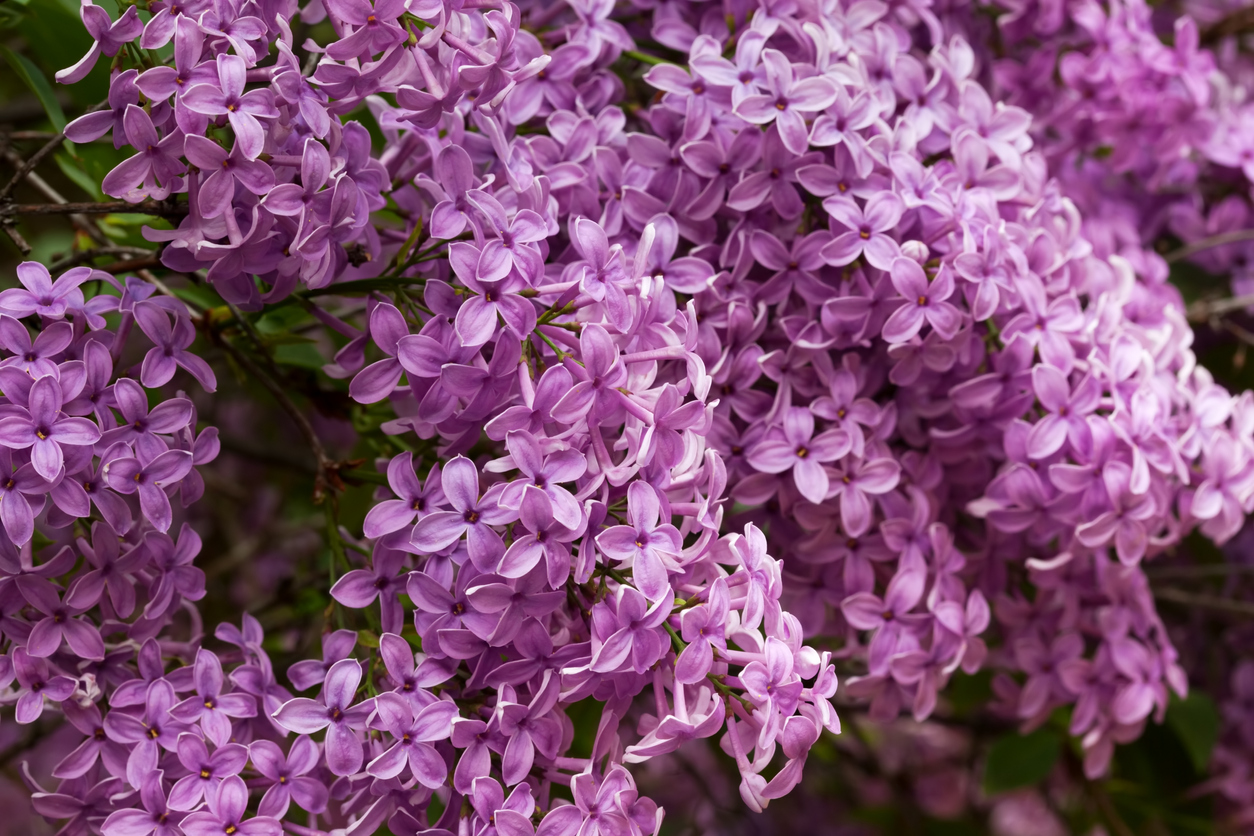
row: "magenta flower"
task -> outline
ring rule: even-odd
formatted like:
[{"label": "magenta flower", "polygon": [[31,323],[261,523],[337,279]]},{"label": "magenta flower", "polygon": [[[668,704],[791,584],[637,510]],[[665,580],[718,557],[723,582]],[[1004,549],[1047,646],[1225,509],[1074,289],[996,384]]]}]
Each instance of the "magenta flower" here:
[{"label": "magenta flower", "polygon": [[185,139],[181,131],[176,129],[164,137],[159,135],[148,113],[136,105],[128,105],[123,118],[126,141],[139,152],[119,164],[104,177],[100,187],[105,193],[136,204],[144,199],[163,200],[182,188],[181,178],[187,167],[180,159]]},{"label": "magenta flower", "polygon": [[478,471],[469,459],[457,457],[443,467],[441,479],[442,488],[453,511],[436,511],[419,520],[413,531],[411,545],[425,553],[437,552],[450,546],[465,535],[471,560],[482,571],[490,571],[504,553],[505,547],[500,535],[490,526],[505,524],[517,518],[517,513],[500,504],[501,485],[494,485],[480,498]]},{"label": "magenta flower", "polygon": [[0,311],[18,319],[34,314],[51,319],[59,319],[83,306],[84,298],[80,285],[100,275],[87,267],[72,268],[64,273],[53,283],[48,269],[38,262],[28,261],[17,265],[16,274],[23,287],[6,289],[0,293]]},{"label": "magenta flower", "polygon": [[900,246],[889,233],[899,222],[905,210],[901,200],[891,192],[876,192],[861,209],[852,198],[840,194],[826,198],[822,204],[834,223],[849,230],[837,235],[821,249],[821,254],[828,264],[840,266],[850,263],[862,255],[870,265],[882,270],[889,270],[900,253]]},{"label": "magenta flower", "polygon": [[113,21],[105,10],[88,0],[82,0],[80,15],[84,26],[93,39],[93,43],[87,54],[72,67],[58,71],[54,77],[62,84],[73,84],[85,78],[91,71],[101,55],[113,57],[130,42],[141,35],[145,25],[139,19],[137,7],[128,7],[117,21]]},{"label": "magenta flower", "polygon": [[852,442],[848,433],[839,429],[830,429],[815,435],[814,415],[807,408],[793,407],[784,412],[782,430],[777,434],[769,434],[757,443],[747,454],[747,461],[760,472],[777,474],[790,472],[799,492],[809,501],[816,504],[823,501],[829,492],[830,480],[823,463],[835,461],[847,455],[852,449]]},{"label": "magenta flower", "polygon": [[794,65],[781,51],[769,48],[762,51],[761,59],[765,68],[766,84],[770,94],[756,94],[747,96],[735,106],[735,113],[746,121],[761,125],[776,122],[784,146],[796,156],[807,153],[809,144],[806,120],[808,116],[825,109],[837,100],[837,86],[823,76],[796,80]]},{"label": "magenta flower", "polygon": [[438,789],[447,779],[447,765],[431,743],[446,739],[451,735],[453,721],[458,715],[457,704],[447,700],[437,700],[417,710],[411,701],[396,693],[385,693],[376,698],[377,726],[392,735],[396,742],[367,765],[366,772],[376,778],[388,779],[399,775],[408,767],[413,777],[422,785],[430,789]]},{"label": "magenta flower", "polygon": [[46,659],[33,657],[23,648],[19,647],[12,650],[12,665],[21,693],[16,704],[14,719],[22,725],[37,721],[44,710],[45,698],[58,702],[69,699],[76,687],[75,679],[61,675],[52,676]]},{"label": "magenta flower", "polygon": [[643,673],[665,655],[669,647],[669,640],[660,627],[669,615],[673,605],[674,595],[670,589],[650,607],[644,596],[632,586],[620,586],[613,600],[612,609],[609,601],[595,605],[592,612],[593,654],[588,668],[593,672],[608,673],[628,670]]},{"label": "magenta flower", "polygon": [[224,747],[232,736],[231,718],[246,718],[256,716],[256,704],[251,696],[241,693],[222,693],[225,680],[221,663],[216,654],[202,648],[198,651],[193,668],[193,696],[189,697],[171,708],[170,715],[180,722],[191,724],[198,721],[206,737],[218,747]]},{"label": "magenta flower", "polygon": [[99,428],[88,419],[65,416],[62,410],[63,402],[62,387],[55,377],[48,376],[37,379],[31,387],[28,397],[28,409],[25,416],[16,416],[0,419],[0,443],[15,449],[31,448],[31,462],[36,472],[49,482],[56,481],[63,469],[65,451],[62,446],[81,447],[93,445],[102,438]]},{"label": "magenta flower", "polygon": [[273,104],[273,94],[268,90],[256,90],[245,92],[247,66],[244,58],[238,55],[220,54],[216,56],[217,82],[193,85],[183,94],[182,102],[189,110],[211,117],[225,116],[235,134],[237,146],[246,159],[255,160],[264,149],[266,133],[260,120],[277,118],[279,115]]},{"label": "magenta flower", "polygon": [[109,487],[121,494],[138,493],[141,509],[145,517],[161,532],[168,531],[173,519],[172,509],[166,489],[179,483],[190,472],[192,465],[192,453],[182,450],[169,450],[145,463],[136,458],[120,458],[110,462],[105,474]]},{"label": "magenta flower", "polygon": [[280,726],[298,734],[312,734],[326,728],[325,753],[328,767],[335,775],[353,775],[360,772],[364,757],[361,741],[354,730],[364,728],[374,708],[373,701],[353,705],[362,675],[361,665],[356,659],[344,659],[334,664],[327,673],[319,701],[306,698],[295,698],[285,703],[273,716]]},{"label": "magenta flower", "polygon": [[258,815],[283,819],[293,800],[301,809],[317,814],[325,810],[328,799],[328,791],[326,785],[308,774],[319,764],[320,752],[317,744],[308,736],[300,735],[293,741],[286,757],[276,744],[268,740],[254,741],[249,748],[249,757],[258,773],[272,783],[263,796],[258,807]]},{"label": "magenta flower", "polygon": [[627,525],[614,526],[601,532],[596,538],[597,545],[606,556],[630,566],[635,584],[651,601],[658,601],[671,594],[668,574],[677,568],[682,545],[679,531],[669,523],[659,524],[661,508],[656,492],[645,482],[632,482],[628,489]]},{"label": "magenta flower", "polygon": [[265,816],[245,818],[248,802],[248,791],[242,778],[237,775],[232,775],[221,782],[216,791],[208,800],[208,809],[188,815],[181,823],[181,828],[187,836],[217,836],[224,833],[243,836],[280,836],[283,827],[277,819]]},{"label": "magenta flower", "polygon": [[904,343],[916,336],[925,324],[930,325],[941,339],[951,340],[963,325],[964,316],[958,308],[946,301],[953,293],[954,287],[951,269],[942,265],[930,283],[922,267],[913,259],[900,257],[893,260],[890,273],[893,285],[904,301],[884,324],[882,336],[891,343]]}]

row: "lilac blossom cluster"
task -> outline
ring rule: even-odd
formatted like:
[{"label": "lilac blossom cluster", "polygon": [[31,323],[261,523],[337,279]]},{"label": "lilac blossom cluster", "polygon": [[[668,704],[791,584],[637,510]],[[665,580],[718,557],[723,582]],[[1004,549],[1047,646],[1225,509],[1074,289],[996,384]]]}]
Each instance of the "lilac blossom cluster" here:
[{"label": "lilac blossom cluster", "polygon": [[[1156,255],[1093,240],[1078,202],[1031,136],[1032,114],[991,98],[961,27],[920,4],[639,2],[629,15],[600,0],[435,3],[422,0],[157,0],[113,18],[82,0],[93,49],[58,79],[71,84],[111,56],[109,106],[69,124],[67,137],[136,151],[103,180],[107,195],[181,215],[173,229],[146,228],[167,270],[203,280],[243,313],[295,300],[347,342],[324,369],[361,405],[388,404],[380,435],[401,452],[378,462],[389,484],[365,519],[360,561],[329,589],[336,606],[363,613],[378,630],[327,632],[321,660],[298,661],[280,683],[255,618],[216,629],[221,652],[204,647],[198,620],[178,642],[160,632],[198,592],[193,531],[171,540],[170,493],[197,497],[195,470],[217,451],[182,397],[148,410],[144,387],[111,374],[132,321],[156,345],[140,363],[143,386],[166,385],[179,364],[212,391],[212,371],[187,350],[196,334],[184,304],[137,282],[84,302],[76,286],[100,275],[71,271],[56,284],[30,264],[25,295],[1,296],[6,408],[0,438],[17,469],[6,494],[29,504],[50,492],[49,527],[89,517],[82,483],[103,519],[42,566],[16,543],[32,519],[0,503],[13,551],[3,673],[17,677],[17,721],[36,720],[49,696],[85,738],[34,797],[40,814],[112,836],[352,832],[655,833],[661,816],[626,767],[711,737],[738,768],[741,798],[755,811],[794,788],[822,731],[837,732],[835,660],[857,672],[842,689],[878,718],[931,716],[954,672],[993,668],[997,704],[1030,729],[1067,705],[1091,776],[1188,686],[1141,567],[1194,529],[1222,543],[1254,505],[1254,397],[1233,398],[1196,365],[1182,308]],[[590,700],[602,713],[590,751],[576,752],[571,708]],[[1191,80],[1205,69],[1183,30],[1169,73]],[[118,307],[120,340],[98,340],[107,304]],[[366,294],[365,308],[341,315],[322,299]],[[335,36],[296,43],[294,20]],[[348,116],[367,112],[382,142]],[[677,63],[635,50],[648,40]],[[33,341],[19,317],[45,325]]]}]

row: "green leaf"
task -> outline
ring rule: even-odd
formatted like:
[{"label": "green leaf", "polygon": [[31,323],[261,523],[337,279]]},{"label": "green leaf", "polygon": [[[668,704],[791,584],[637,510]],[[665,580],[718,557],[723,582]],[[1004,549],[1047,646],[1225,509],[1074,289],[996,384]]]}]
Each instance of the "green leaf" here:
[{"label": "green leaf", "polygon": [[0,52],[15,72],[35,94],[43,106],[56,131],[63,131],[67,123],[65,114],[48,80],[34,63],[24,56],[5,46],[0,46]]},{"label": "green leaf", "polygon": [[325,359],[313,344],[307,344],[280,345],[275,349],[274,356],[276,362],[283,365],[288,365],[317,370],[322,368],[326,363]]},{"label": "green leaf", "polygon": [[1057,732],[1043,728],[1026,735],[1011,734],[997,740],[990,748],[985,766],[984,788],[987,793],[994,794],[1037,783],[1045,779],[1051,772],[1060,753],[1060,743]]},{"label": "green leaf", "polygon": [[1182,700],[1176,699],[1171,702],[1166,713],[1166,723],[1175,733],[1187,750],[1190,758],[1199,774],[1205,774],[1219,733],[1219,716],[1213,701],[1204,694],[1194,692]]},{"label": "green leaf", "polygon": [[96,180],[84,171],[67,155],[57,154],[54,158],[59,168],[65,176],[77,185],[88,195],[95,200],[103,199],[103,194],[99,189]]}]

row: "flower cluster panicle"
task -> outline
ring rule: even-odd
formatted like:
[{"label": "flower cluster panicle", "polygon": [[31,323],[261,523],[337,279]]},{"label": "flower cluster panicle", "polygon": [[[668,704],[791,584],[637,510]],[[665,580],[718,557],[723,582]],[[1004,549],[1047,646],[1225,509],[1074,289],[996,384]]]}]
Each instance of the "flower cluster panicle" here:
[{"label": "flower cluster panicle", "polygon": [[[932,716],[955,672],[994,669],[995,708],[1029,729],[1065,705],[1091,777],[1188,683],[1141,567],[1194,530],[1223,543],[1254,507],[1254,395],[1232,396],[1196,364],[1181,301],[1141,237],[1103,240],[1051,145],[1034,143],[1032,112],[991,96],[961,16],[875,2],[775,3],[436,2],[432,0],[162,0],[114,20],[82,0],[93,50],[61,80],[81,79],[101,55],[114,56],[108,107],[69,124],[66,137],[134,149],[102,182],[109,196],[182,215],[169,229],[145,228],[167,270],[201,278],[243,315],[294,300],[348,340],[324,369],[358,404],[388,411],[379,434],[401,452],[377,462],[388,483],[365,519],[360,560],[329,589],[336,606],[361,613],[376,630],[327,632],[322,656],[276,673],[256,618],[183,641],[161,636],[173,612],[204,593],[190,527],[171,537],[173,488],[189,503],[201,492],[193,467],[214,458],[215,438],[181,396],[149,410],[144,388],[166,385],[180,366],[212,392],[213,371],[189,351],[196,333],[185,307],[140,281],[84,301],[85,267],[52,280],[33,263],[1,298],[1,449],[12,471],[0,511],[6,538],[0,682],[15,682],[18,722],[34,721],[50,697],[85,738],[55,769],[56,792],[34,785],[37,811],[111,836],[362,833],[653,834],[662,816],[627,767],[710,737],[737,766],[742,800],[755,811],[794,788],[822,731],[838,732],[836,660],[853,672],[843,691],[877,718]],[[1143,58],[1200,106],[1209,63],[1182,25],[1173,50]],[[90,534],[37,566],[28,546],[45,495],[50,529],[99,512]],[[153,343],[134,380],[112,380],[132,323]],[[571,708],[589,700],[601,711],[591,748],[577,749]],[[323,303],[339,294],[367,297],[348,314]],[[296,18],[333,37],[296,43]],[[112,304],[121,320],[116,340],[99,339]],[[641,39],[658,44],[675,62],[635,51]],[[165,65],[141,57],[170,45]]]}]

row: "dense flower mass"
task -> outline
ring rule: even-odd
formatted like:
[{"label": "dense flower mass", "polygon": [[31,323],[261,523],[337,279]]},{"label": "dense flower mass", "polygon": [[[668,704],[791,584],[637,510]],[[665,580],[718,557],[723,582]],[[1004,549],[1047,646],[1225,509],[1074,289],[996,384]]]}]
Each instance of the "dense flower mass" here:
[{"label": "dense flower mass", "polygon": [[[0,682],[18,725],[57,711],[80,735],[45,777],[27,774],[36,811],[72,831],[108,836],[356,833],[655,834],[663,811],[635,785],[642,763],[708,738],[736,770],[742,802],[756,812],[795,788],[820,737],[841,732],[833,699],[854,712],[882,721],[931,718],[955,675],[992,671],[992,713],[1028,731],[1063,711],[1090,779],[1188,688],[1188,672],[1156,605],[1145,567],[1196,532],[1220,545],[1237,536],[1254,504],[1254,395],[1231,395],[1194,359],[1187,313],[1154,242],[1168,229],[1204,267],[1248,283],[1247,240],[1205,241],[1247,226],[1248,199],[1190,192],[1209,166],[1254,179],[1248,106],[1216,80],[1217,59],[1243,80],[1247,64],[1201,50],[1195,22],[1183,16],[1169,45],[1142,3],[1014,4],[993,23],[975,7],[830,1],[605,3],[588,0],[210,0],[123,2],[119,17],[81,0],[92,50],[57,79],[73,84],[109,57],[109,101],[64,129],[76,144],[107,138],[130,155],[102,179],[104,194],[167,220],[143,228],[179,293],[143,268],[125,280],[85,265],[60,273],[26,261],[0,299],[0,459]],[[336,349],[321,368],[365,412],[379,489],[358,536],[327,519],[333,571],[321,656],[277,671],[262,623],[248,613],[205,636],[196,602],[205,596],[200,537],[186,518],[220,446],[178,384],[217,389],[206,351],[225,351],[233,372],[265,378],[263,318],[303,309]],[[1254,810],[1254,765],[1237,744],[1217,755],[1227,798]],[[334,503],[345,463],[331,460],[310,428],[320,501]],[[1250,665],[1235,670],[1227,719],[1249,735]],[[246,352],[221,336],[228,325],[253,341]],[[589,736],[576,727],[588,704],[598,717]]]}]

